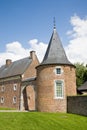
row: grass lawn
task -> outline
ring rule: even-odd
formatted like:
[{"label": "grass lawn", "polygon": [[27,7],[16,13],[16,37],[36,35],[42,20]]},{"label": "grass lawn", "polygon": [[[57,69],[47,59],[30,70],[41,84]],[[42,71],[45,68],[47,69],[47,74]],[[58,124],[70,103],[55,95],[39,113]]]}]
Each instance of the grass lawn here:
[{"label": "grass lawn", "polygon": [[87,117],[71,114],[52,113],[48,113],[32,112],[0,112],[0,130],[86,130],[87,128]]},{"label": "grass lawn", "polygon": [[0,108],[0,110],[17,110],[14,108],[15,109],[11,108]]}]

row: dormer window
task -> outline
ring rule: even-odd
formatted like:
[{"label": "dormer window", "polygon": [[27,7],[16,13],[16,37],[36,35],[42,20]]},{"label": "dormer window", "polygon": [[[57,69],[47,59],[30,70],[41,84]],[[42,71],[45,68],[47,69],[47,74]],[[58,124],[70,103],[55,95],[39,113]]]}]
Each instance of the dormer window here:
[{"label": "dormer window", "polygon": [[63,72],[61,67],[56,67],[55,69],[55,73],[58,75],[62,74],[62,72]]}]

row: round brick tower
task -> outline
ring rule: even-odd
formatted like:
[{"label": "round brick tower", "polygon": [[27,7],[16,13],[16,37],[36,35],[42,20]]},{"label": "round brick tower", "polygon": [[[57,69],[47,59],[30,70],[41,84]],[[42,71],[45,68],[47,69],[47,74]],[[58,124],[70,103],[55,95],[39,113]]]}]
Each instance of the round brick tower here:
[{"label": "round brick tower", "polygon": [[46,53],[42,62],[36,69],[37,69],[37,81],[36,79],[37,85],[37,109],[38,111],[49,112],[66,112],[67,110],[67,96],[76,95],[76,80],[75,71],[75,67],[71,62],[70,64],[69,60],[68,60],[64,50],[61,42],[57,33],[55,26],[54,25],[54,29],[48,46]]}]

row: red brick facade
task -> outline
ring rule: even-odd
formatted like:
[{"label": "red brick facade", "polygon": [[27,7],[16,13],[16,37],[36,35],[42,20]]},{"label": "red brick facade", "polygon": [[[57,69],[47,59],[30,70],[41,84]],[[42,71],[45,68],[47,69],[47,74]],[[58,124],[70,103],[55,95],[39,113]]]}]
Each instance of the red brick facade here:
[{"label": "red brick facade", "polygon": [[[60,75],[56,75],[55,72],[55,67],[58,65],[47,65],[45,66],[41,66],[37,67],[37,107],[38,111],[42,111],[57,112],[57,111],[62,112],[66,112],[67,110],[67,104],[66,99],[68,95],[76,95],[76,84],[75,79],[76,81],[75,72],[75,68],[73,66],[65,65],[61,65],[61,67],[63,71],[64,72]],[[63,91],[64,94],[62,99],[56,99],[55,96],[54,88],[55,86],[54,84],[55,80],[63,80],[64,84],[64,90],[63,88],[64,93]]]},{"label": "red brick facade", "polygon": [[[15,80],[14,78],[14,80],[3,82],[5,83],[0,83],[0,103],[0,107],[5,108],[5,107],[8,108],[14,108],[19,110],[20,108],[20,92],[21,88],[20,85],[21,83],[19,78],[19,80]],[[16,84],[17,85],[16,89],[14,89],[14,85]],[[4,85],[4,90],[2,90],[2,88]],[[3,98],[3,101],[1,102],[2,99],[1,98]],[[15,98],[16,96],[16,100]]]},{"label": "red brick facade", "polygon": [[[13,108],[19,110],[33,110],[37,109],[35,107],[35,91],[34,89],[35,85],[35,81],[27,82],[26,79],[29,79],[33,77],[36,77],[36,68],[35,68],[38,64],[39,66],[39,62],[36,55],[35,56],[35,52],[32,52],[31,55],[32,61],[31,63],[24,73],[21,75],[16,76],[12,77],[8,77],[6,78],[0,79],[0,107],[5,108]],[[16,83],[17,87],[15,91],[14,89],[14,86]],[[8,68],[9,66],[11,64],[8,64]]]},{"label": "red brick facade", "polygon": [[[0,83],[0,98],[2,98],[3,96],[4,100],[2,104],[0,101],[0,107],[4,107],[13,108],[20,110],[34,110],[50,112],[66,112],[67,110],[67,96],[76,95],[76,81],[75,70],[74,66],[64,65],[59,65],[59,68],[60,66],[62,70],[62,74],[58,75],[55,72],[56,67],[58,67],[58,65],[54,65],[38,66],[36,70],[35,68],[39,63],[37,59],[33,61],[27,69],[22,76],[23,77],[18,77],[15,79],[16,77],[12,78],[12,80],[5,79],[7,80],[5,81]],[[55,80],[62,80],[64,84],[63,94],[63,98],[61,99],[56,99],[55,96]],[[36,81],[26,82],[25,80],[24,84],[21,82],[27,78],[32,77],[34,77],[35,75],[36,77]],[[17,88],[15,91],[14,88],[14,84],[17,84]],[[14,103],[13,98],[16,97],[16,102]],[[2,91],[2,84],[4,87],[4,91]],[[22,108],[21,105],[21,100],[22,102]],[[37,75],[36,75],[36,71],[37,71]],[[23,96],[21,97],[21,94]]]}]

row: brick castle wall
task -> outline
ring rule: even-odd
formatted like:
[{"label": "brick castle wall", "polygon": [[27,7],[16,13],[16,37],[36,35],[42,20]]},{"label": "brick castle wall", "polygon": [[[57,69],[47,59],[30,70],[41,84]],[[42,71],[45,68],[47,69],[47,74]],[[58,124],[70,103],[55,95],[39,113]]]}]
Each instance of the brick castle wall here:
[{"label": "brick castle wall", "polygon": [[[20,105],[20,81],[19,80],[16,80],[12,81],[8,81],[3,83],[3,84],[1,82],[0,87],[0,107],[5,108],[14,108],[18,110],[19,110],[20,106],[19,103]],[[14,90],[14,86],[13,86],[16,82],[17,86],[17,90]],[[2,104],[1,101],[2,96],[4,98],[4,102]],[[13,102],[13,98],[16,97],[16,103]],[[2,91],[2,85],[5,85],[4,86],[4,91]]]},{"label": "brick castle wall", "polygon": [[23,79],[34,77],[36,77],[36,69],[35,69],[37,65],[38,67],[39,63],[39,62],[35,54],[35,59],[33,59],[32,63],[31,63],[24,73],[24,75]]},{"label": "brick castle wall", "polygon": [[[5,107],[8,108],[14,108],[18,110],[20,109],[21,93],[21,89],[22,83],[21,79],[15,80],[14,77],[11,77],[11,80],[10,77],[9,77],[7,78],[6,77],[5,81],[2,80],[0,84],[0,107],[5,108]],[[25,88],[23,92],[23,96],[24,100],[23,98],[24,102],[23,100],[24,109],[31,110],[31,109],[34,110],[35,108],[35,99],[34,90],[30,85],[30,87],[28,86],[26,87]],[[36,55],[34,53],[33,56],[30,58],[32,58],[32,62],[31,63],[26,70],[22,76],[21,75],[22,80],[29,78],[36,77],[36,71],[35,67],[40,64],[39,63],[39,62]],[[14,91],[13,85],[16,84],[17,84],[17,89],[18,90]],[[13,98],[16,97],[16,101],[17,99],[16,103],[13,103]],[[5,89],[4,90],[2,93],[1,89],[2,91],[2,85],[3,85]],[[4,100],[3,103],[1,103],[1,98],[5,99]],[[29,100],[29,95],[32,95],[30,97],[32,98],[30,99]],[[8,82],[8,78],[10,78],[9,79],[9,80]]]},{"label": "brick castle wall", "polygon": [[[67,95],[76,95],[76,83],[75,79],[76,81],[75,74],[75,68],[72,66],[61,66],[61,67],[63,71],[64,72],[60,75],[56,75],[55,72],[55,67],[57,66],[53,65],[48,65],[44,66],[41,66],[37,67],[37,110],[40,111],[55,112],[59,111],[57,112],[66,112],[67,110],[67,101],[66,99]],[[55,80],[59,80],[59,79],[64,81],[64,95],[63,99],[55,99],[54,92],[54,82]]]}]

